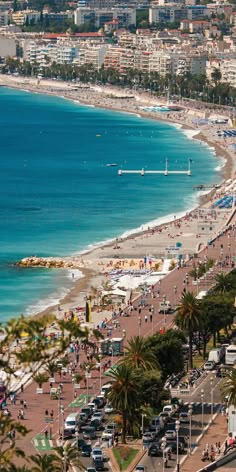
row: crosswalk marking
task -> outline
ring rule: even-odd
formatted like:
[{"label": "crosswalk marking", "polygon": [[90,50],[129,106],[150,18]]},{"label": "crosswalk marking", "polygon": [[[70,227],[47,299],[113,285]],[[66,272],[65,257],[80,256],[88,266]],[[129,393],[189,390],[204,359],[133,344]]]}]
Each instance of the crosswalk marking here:
[{"label": "crosswalk marking", "polygon": [[47,438],[42,434],[38,434],[35,438],[32,439],[32,442],[35,448],[39,451],[44,451],[51,450],[54,446],[53,442],[52,440]]},{"label": "crosswalk marking", "polygon": [[[202,406],[202,402],[200,401],[198,402],[184,402],[184,406],[189,406],[191,405],[193,407],[197,407]],[[209,402],[203,402],[203,405],[207,407],[211,407],[212,404]],[[213,404],[215,408],[221,406],[221,403],[215,403]]]}]

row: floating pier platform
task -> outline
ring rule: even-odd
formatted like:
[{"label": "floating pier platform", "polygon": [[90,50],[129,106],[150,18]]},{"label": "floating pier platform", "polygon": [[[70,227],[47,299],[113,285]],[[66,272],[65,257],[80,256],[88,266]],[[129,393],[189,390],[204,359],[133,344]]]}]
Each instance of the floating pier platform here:
[{"label": "floating pier platform", "polygon": [[174,174],[184,174],[190,176],[191,176],[191,159],[188,160],[188,169],[186,170],[169,170],[168,167],[168,159],[166,159],[166,165],[164,170],[146,170],[143,168],[140,170],[127,170],[119,169],[118,171],[118,175],[120,176],[124,174],[139,174],[142,176],[150,174],[161,174],[166,176]]}]

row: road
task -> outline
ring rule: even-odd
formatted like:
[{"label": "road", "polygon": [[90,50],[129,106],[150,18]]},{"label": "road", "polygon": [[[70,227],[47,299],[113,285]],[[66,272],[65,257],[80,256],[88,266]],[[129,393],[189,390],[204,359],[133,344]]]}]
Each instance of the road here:
[{"label": "road", "polygon": [[[189,395],[181,396],[183,403],[183,407],[181,411],[188,411],[190,404],[193,410],[191,424],[191,444],[192,450],[196,445],[197,439],[201,434],[204,427],[210,422],[212,415],[220,408],[221,402],[220,384],[222,379],[220,379],[215,376],[215,372],[209,372],[206,378],[204,378],[197,388]],[[139,463],[147,467],[148,472],[163,472],[163,461],[162,457],[149,457],[147,453]],[[186,449],[184,454],[189,453],[190,424],[180,424],[179,436],[185,436],[189,446]],[[172,458],[168,463],[169,470],[174,470],[176,466],[177,460],[176,454],[172,454]],[[203,398],[202,402],[201,394],[202,389],[204,391]],[[211,402],[212,396],[213,391],[213,408]],[[173,419],[173,423],[176,421],[177,417]],[[182,456],[181,454],[178,459],[181,460]],[[159,438],[165,435],[162,433]]]}]

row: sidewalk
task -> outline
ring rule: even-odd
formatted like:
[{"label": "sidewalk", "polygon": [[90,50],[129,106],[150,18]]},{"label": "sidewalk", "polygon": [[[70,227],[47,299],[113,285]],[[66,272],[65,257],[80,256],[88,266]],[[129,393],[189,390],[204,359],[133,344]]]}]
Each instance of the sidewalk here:
[{"label": "sidewalk", "polygon": [[202,452],[205,448],[208,443],[210,448],[212,444],[213,446],[220,441],[221,445],[221,450],[223,450],[225,440],[226,440],[228,432],[227,425],[226,417],[219,414],[215,419],[214,423],[209,428],[205,435],[201,439],[197,447],[191,457],[188,457],[187,459],[181,467],[181,472],[196,472],[202,468],[210,462],[202,462]]}]

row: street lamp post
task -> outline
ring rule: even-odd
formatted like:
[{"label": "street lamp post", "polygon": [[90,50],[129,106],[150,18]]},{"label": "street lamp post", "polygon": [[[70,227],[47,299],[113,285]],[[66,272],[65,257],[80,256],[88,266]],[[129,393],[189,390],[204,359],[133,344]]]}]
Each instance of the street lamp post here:
[{"label": "street lamp post", "polygon": [[[122,332],[123,332],[123,341],[125,341],[126,335],[126,331],[124,328]],[[125,348],[123,346],[124,353],[124,357],[125,355]]]},{"label": "street lamp post", "polygon": [[185,277],[186,283],[187,287],[189,283],[189,276],[187,272]]},{"label": "street lamp post", "polygon": [[141,414],[142,421],[141,422],[141,434],[143,437],[144,431],[144,419],[146,416],[146,414]]},{"label": "street lamp post", "polygon": [[78,427],[75,428],[75,433],[76,443],[77,451],[79,448],[79,434]]},{"label": "street lamp post", "polygon": [[213,396],[214,392],[213,387],[214,379],[211,375],[210,381],[211,391],[211,421],[213,424],[213,417],[214,409],[214,405]]},{"label": "street lamp post", "polygon": [[113,341],[111,341],[111,354],[112,352],[111,366],[113,366],[114,362],[114,352],[113,345]]},{"label": "street lamp post", "polygon": [[61,402],[61,390],[59,389],[57,390],[58,394],[58,435],[60,435],[60,419],[61,405],[60,400]]},{"label": "street lamp post", "polygon": [[152,336],[154,332],[154,311],[155,313],[154,305],[152,305],[151,308],[152,322]]},{"label": "street lamp post", "polygon": [[62,405],[61,404],[60,411],[62,418],[62,437],[61,435],[62,439],[62,448],[64,445],[64,406]]},{"label": "street lamp post", "polygon": [[198,287],[199,281],[199,267],[197,267],[196,270],[197,284],[197,296],[199,292],[199,285]]},{"label": "street lamp post", "polygon": [[193,410],[191,406],[190,406],[188,411],[189,419],[189,455],[191,455],[192,449],[192,416]]},{"label": "street lamp post", "polygon": [[204,424],[204,401],[203,403],[204,397],[204,391],[202,388],[201,392],[201,396],[202,408],[202,432],[203,434]]},{"label": "street lamp post", "polygon": [[87,386],[86,400],[88,403],[89,399],[89,392],[88,394],[89,390],[89,369],[90,371],[89,366],[87,366],[86,369],[86,388]]},{"label": "street lamp post", "polygon": [[167,442],[165,437],[164,437],[161,442],[161,447],[163,455],[163,472],[165,472],[165,451]]},{"label": "street lamp post", "polygon": [[99,357],[100,365],[99,363],[100,375],[100,390],[101,392],[102,384],[102,362],[101,364],[102,358],[103,357],[100,353]]},{"label": "street lamp post", "polygon": [[176,466],[176,471],[179,472],[179,464],[180,466],[179,461],[179,437],[180,421],[178,420],[176,420],[175,425],[176,432],[177,438],[177,449],[176,464],[177,468]]},{"label": "street lamp post", "polygon": [[164,326],[166,329],[166,295],[163,295],[163,300],[164,314]]},{"label": "street lamp post", "polygon": [[175,306],[177,306],[177,287],[175,284],[174,288],[175,302]]},{"label": "street lamp post", "polygon": [[138,319],[138,334],[140,338],[141,332],[141,327],[142,321],[140,316]]}]

